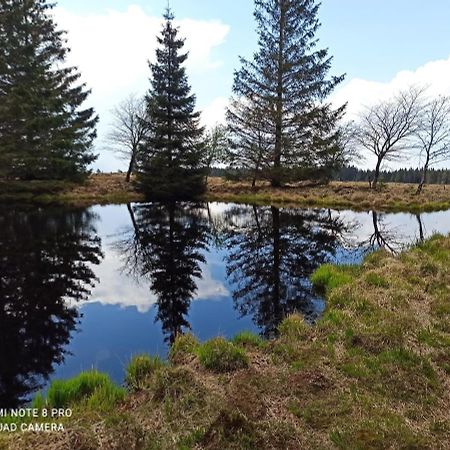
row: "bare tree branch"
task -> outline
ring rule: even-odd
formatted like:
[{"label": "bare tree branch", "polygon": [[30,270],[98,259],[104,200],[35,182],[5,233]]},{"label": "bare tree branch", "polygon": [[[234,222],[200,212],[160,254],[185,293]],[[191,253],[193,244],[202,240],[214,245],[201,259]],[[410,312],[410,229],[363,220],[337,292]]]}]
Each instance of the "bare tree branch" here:
[{"label": "bare tree branch", "polygon": [[148,130],[147,122],[145,119],[147,114],[145,98],[131,94],[117,106],[112,110],[113,118],[106,140],[110,149],[129,162],[126,180],[128,183],[134,170],[138,150]]},{"label": "bare tree branch", "polygon": [[427,103],[423,113],[422,125],[417,132],[417,137],[419,142],[421,159],[423,162],[422,177],[416,193],[420,194],[426,181],[427,172],[430,166],[444,161],[450,159],[450,97],[444,96],[440,96],[433,99]]},{"label": "bare tree branch", "polygon": [[423,88],[410,87],[409,89],[401,92],[389,101],[384,101],[367,109],[360,119],[356,139],[359,146],[376,155],[377,161],[372,187],[376,189],[382,163],[403,158],[409,150],[417,147],[416,135],[421,126]]}]

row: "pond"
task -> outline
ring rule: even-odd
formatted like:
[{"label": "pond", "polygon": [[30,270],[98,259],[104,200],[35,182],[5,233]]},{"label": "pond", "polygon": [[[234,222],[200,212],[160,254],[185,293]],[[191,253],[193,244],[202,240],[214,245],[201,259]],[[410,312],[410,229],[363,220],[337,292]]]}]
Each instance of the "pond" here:
[{"label": "pond", "polygon": [[288,313],[299,312],[312,324],[326,308],[323,299],[315,294],[308,280],[312,272],[324,262],[359,264],[365,255],[380,247],[396,252],[437,232],[450,233],[450,211],[417,215],[343,211],[324,209],[283,209],[267,206],[247,206],[217,203],[205,204],[177,203],[173,204],[133,204],[88,207],[0,207],[0,407],[17,407],[55,378],[67,378],[92,368],[107,372],[118,384],[123,381],[124,369],[132,355],[144,352],[165,357],[170,344],[178,332],[191,330],[201,341],[219,335],[231,337],[241,331],[250,330],[268,338],[275,336],[278,324]]}]

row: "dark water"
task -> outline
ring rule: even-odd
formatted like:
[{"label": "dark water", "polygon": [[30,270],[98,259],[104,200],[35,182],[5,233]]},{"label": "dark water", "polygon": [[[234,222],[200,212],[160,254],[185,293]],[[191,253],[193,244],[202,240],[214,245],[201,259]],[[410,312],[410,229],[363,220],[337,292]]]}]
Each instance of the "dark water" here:
[{"label": "dark water", "polygon": [[324,311],[325,303],[313,291],[308,280],[311,273],[324,262],[359,263],[367,252],[383,247],[395,252],[436,232],[450,233],[450,211],[420,215],[402,214],[357,213],[349,211],[283,209],[217,204],[155,204],[94,207],[85,209],[53,207],[28,209],[0,207],[0,407],[14,407],[25,401],[55,378],[67,378],[92,367],[107,372],[119,383],[123,380],[124,368],[132,355],[143,352],[165,356],[176,334],[189,329],[202,340],[218,335],[230,337],[243,330],[251,330],[267,337],[275,336],[278,323],[288,314],[298,310],[311,323]]}]

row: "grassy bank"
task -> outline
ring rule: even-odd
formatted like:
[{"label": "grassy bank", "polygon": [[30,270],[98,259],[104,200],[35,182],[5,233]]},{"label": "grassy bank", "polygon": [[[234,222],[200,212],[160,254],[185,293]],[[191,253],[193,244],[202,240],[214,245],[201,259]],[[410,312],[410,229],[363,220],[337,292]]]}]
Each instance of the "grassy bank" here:
[{"label": "grassy bank", "polygon": [[0,202],[28,202],[51,203],[64,203],[74,205],[85,205],[136,202],[143,201],[144,197],[136,191],[131,183],[126,183],[124,174],[96,174],[91,176],[82,184],[60,181],[0,181]]},{"label": "grassy bank", "polygon": [[315,186],[295,185],[281,189],[273,188],[263,183],[253,188],[248,183],[227,181],[221,178],[212,178],[209,183],[207,196],[209,200],[234,202],[239,203],[267,204],[310,207],[347,208],[362,210],[393,211],[410,211],[417,212],[450,209],[450,186],[438,185],[430,185],[425,187],[421,195],[416,195],[417,185],[393,183],[382,186],[378,192],[370,189],[368,183],[356,182],[333,182],[325,186]]},{"label": "grassy bank", "polygon": [[179,336],[172,348],[167,362],[144,355],[134,358],[126,371],[127,395],[112,388],[104,379],[99,388],[81,390],[79,381],[60,384],[49,393],[48,403],[74,406],[74,417],[67,422],[65,432],[57,434],[18,434],[3,438],[4,448],[25,449],[237,449],[449,449],[450,434],[450,237],[437,236],[397,257],[382,251],[369,255],[361,266],[323,266],[311,277],[314,283],[327,297],[327,311],[316,327],[307,326],[299,316],[288,317],[280,326],[280,338],[267,342],[249,333],[243,333],[229,342],[219,337],[201,345],[192,335]]},{"label": "grassy bank", "polygon": [[[416,186],[411,184],[398,184],[394,183],[383,186],[379,191],[371,191],[367,183],[333,182],[326,186],[310,186],[298,185],[277,189],[272,188],[267,184],[261,183],[253,189],[249,182],[231,182],[221,178],[210,178],[205,199],[209,201],[216,201],[258,204],[270,204],[284,206],[310,207],[349,208],[361,210],[394,211],[408,211],[417,212],[450,209],[450,186],[436,185],[426,186],[421,196],[416,195]],[[144,197],[135,190],[132,183],[125,183],[125,174],[94,174],[83,185],[61,182],[0,182],[0,201],[22,201],[57,202],[81,205],[135,202],[143,201]]]}]

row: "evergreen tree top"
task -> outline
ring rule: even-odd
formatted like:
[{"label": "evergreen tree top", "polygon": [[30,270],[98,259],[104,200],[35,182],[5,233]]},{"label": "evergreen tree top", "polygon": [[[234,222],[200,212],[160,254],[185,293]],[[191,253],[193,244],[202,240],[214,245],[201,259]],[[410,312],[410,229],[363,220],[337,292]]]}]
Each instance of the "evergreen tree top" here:
[{"label": "evergreen tree top", "polygon": [[92,152],[92,144],[95,137],[97,118],[92,108],[84,108],[84,103],[90,92],[80,80],[80,74],[76,67],[69,67],[65,63],[69,49],[66,45],[65,32],[58,30],[50,11],[56,5],[46,0],[0,0],[0,176],[28,179],[46,179],[77,178],[86,175],[88,165],[97,158]]},{"label": "evergreen tree top", "polygon": [[140,152],[138,164],[138,176],[140,187],[154,197],[174,198],[182,195],[187,197],[196,195],[204,190],[202,162],[204,158],[203,129],[199,123],[200,112],[195,111],[195,95],[191,93],[191,89],[184,64],[188,56],[188,52],[183,52],[185,40],[178,36],[179,28],[173,26],[174,14],[168,7],[164,15],[165,21],[161,34],[157,39],[156,61],[150,64],[151,75],[150,79],[151,87],[146,97],[148,133]]},{"label": "evergreen tree top", "polygon": [[170,7],[169,2],[168,5],[163,16],[163,17],[166,21],[171,23],[174,20],[175,16],[172,9]]}]

